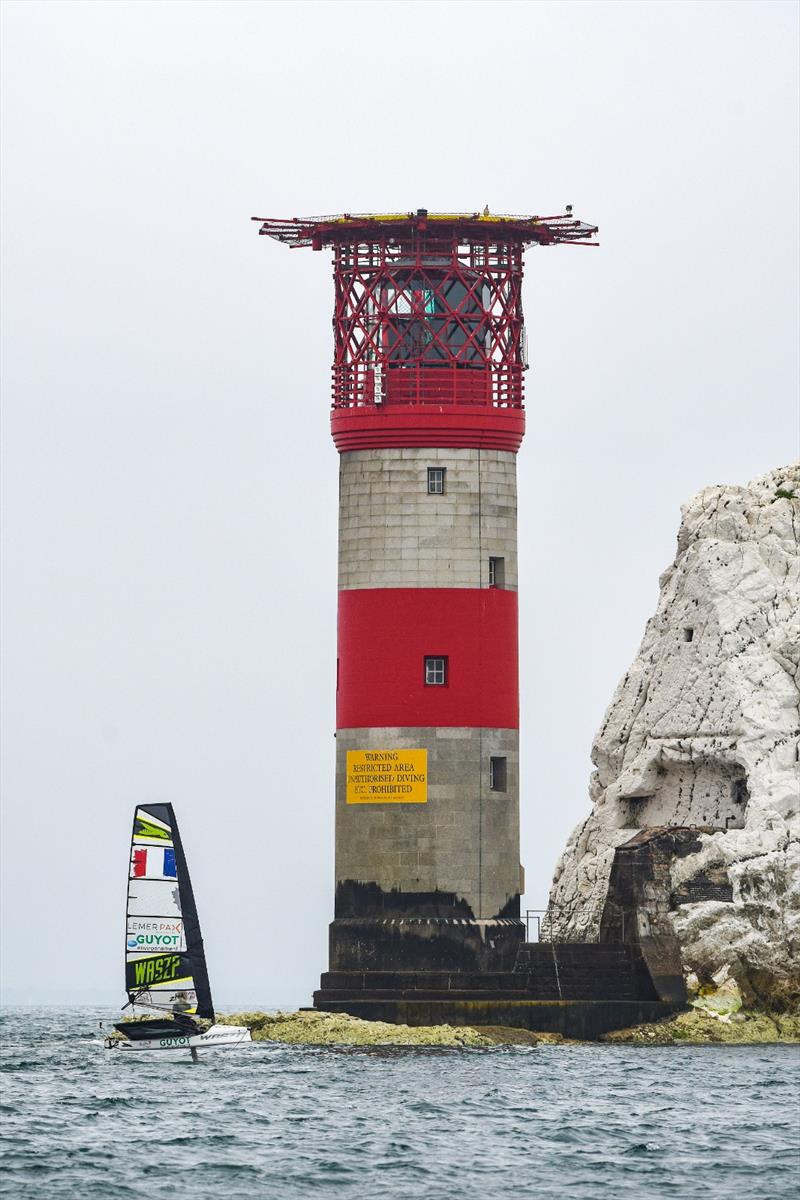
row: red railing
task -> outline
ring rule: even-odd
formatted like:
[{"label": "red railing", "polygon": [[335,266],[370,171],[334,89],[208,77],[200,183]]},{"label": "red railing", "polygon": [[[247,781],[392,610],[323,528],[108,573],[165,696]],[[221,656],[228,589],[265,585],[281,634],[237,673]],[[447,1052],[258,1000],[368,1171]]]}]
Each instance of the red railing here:
[{"label": "red railing", "polygon": [[349,368],[338,375],[334,370],[334,395],[339,400],[333,404],[336,408],[425,405],[470,405],[486,407],[523,408],[522,367],[494,369],[490,364],[475,368],[458,367],[390,366],[382,370],[374,368]]}]

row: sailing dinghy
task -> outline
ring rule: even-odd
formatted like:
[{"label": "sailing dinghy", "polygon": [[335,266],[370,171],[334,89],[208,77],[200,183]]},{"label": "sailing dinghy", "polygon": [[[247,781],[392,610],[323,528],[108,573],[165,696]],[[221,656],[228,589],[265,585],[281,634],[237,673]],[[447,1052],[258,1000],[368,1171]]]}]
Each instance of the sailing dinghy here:
[{"label": "sailing dinghy", "polygon": [[161,1014],[152,1018],[121,1020],[114,1025],[115,1033],[104,1040],[106,1048],[128,1051],[189,1048],[195,1060],[199,1048],[232,1046],[252,1041],[247,1027],[216,1024],[200,927],[187,865],[173,808],[166,804],[136,806],[133,824],[126,915],[125,987],[132,1012],[136,1006]]}]

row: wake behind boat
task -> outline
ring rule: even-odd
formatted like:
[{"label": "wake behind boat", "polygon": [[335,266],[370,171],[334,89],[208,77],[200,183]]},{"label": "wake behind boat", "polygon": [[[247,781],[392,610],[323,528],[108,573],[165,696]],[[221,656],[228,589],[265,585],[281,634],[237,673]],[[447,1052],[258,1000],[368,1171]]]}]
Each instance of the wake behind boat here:
[{"label": "wake behind boat", "polygon": [[162,1014],[155,1017],[122,1019],[114,1024],[115,1033],[105,1039],[105,1048],[129,1051],[189,1048],[196,1059],[198,1049],[236,1045],[251,1041],[250,1031],[245,1027],[216,1024],[200,927],[188,869],[173,808],[168,804],[136,806],[132,832],[126,919],[125,984],[132,1015],[136,1006]]}]

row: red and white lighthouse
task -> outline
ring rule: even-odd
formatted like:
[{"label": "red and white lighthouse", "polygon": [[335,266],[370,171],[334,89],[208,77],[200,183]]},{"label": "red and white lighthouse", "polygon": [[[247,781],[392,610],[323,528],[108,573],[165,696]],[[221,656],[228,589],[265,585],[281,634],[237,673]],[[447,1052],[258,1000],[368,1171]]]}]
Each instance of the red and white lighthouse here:
[{"label": "red and white lighthouse", "polygon": [[340,456],[336,807],[336,901],[330,941],[330,965],[314,1003],[329,1008],[352,994],[398,994],[423,973],[454,975],[511,971],[523,933],[519,909],[519,736],[516,457],[526,428],[522,387],[528,360],[521,297],[525,246],[586,243],[597,230],[567,214],[550,218],[418,212],[283,220],[260,219],[260,232],[295,246],[332,249],[335,287],[332,435]]}]

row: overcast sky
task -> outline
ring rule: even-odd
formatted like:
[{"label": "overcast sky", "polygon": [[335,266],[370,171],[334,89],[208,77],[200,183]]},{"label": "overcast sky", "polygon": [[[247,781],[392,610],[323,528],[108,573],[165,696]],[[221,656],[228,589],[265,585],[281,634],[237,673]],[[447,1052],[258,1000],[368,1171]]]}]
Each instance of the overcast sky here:
[{"label": "overcast sky", "polygon": [[332,900],[337,461],[328,426],[332,293],[328,258],[258,238],[249,217],[414,209],[552,213],[572,202],[576,216],[601,225],[601,249],[534,249],[527,254],[525,300],[532,364],[527,380],[528,434],[519,458],[523,852],[530,908],[544,906],[555,861],[573,825],[586,813],[590,742],[656,604],[658,575],[673,558],[680,503],[705,484],[745,481],[797,456],[797,4],[772,0],[738,3],[76,3],[4,3],[3,603],[4,982],[9,1000],[122,999],[123,912],[131,809],[137,801],[173,801],[183,828],[218,1002],[307,1003],[323,968]]}]

